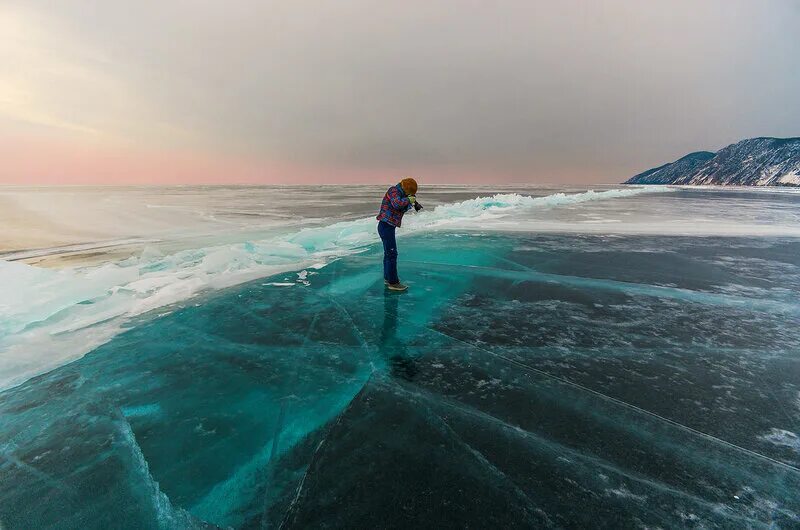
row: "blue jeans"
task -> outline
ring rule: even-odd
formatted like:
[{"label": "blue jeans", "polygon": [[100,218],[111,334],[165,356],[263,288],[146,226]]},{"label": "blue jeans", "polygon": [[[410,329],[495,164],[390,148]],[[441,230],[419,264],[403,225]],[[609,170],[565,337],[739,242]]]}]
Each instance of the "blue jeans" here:
[{"label": "blue jeans", "polygon": [[382,221],[378,223],[378,233],[383,243],[384,251],[383,265],[384,267],[384,279],[391,284],[399,283],[397,268],[397,258],[398,254],[397,249],[395,233],[396,227]]}]

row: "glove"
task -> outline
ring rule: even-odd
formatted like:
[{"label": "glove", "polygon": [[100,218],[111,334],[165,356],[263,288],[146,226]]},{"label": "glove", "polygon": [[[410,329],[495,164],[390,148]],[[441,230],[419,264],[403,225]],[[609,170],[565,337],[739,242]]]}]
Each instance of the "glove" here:
[{"label": "glove", "polygon": [[414,195],[409,195],[408,198],[411,204],[413,205],[416,201],[416,199]]},{"label": "glove", "polygon": [[414,201],[413,206],[416,212],[419,212],[423,207],[419,202],[415,202]]}]

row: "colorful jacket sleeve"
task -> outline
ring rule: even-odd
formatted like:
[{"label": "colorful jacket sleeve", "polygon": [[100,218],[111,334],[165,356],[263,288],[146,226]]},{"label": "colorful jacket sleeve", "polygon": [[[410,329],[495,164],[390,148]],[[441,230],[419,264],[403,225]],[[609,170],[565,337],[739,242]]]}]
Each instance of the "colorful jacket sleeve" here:
[{"label": "colorful jacket sleeve", "polygon": [[393,187],[389,189],[388,194],[390,202],[393,208],[399,211],[403,212],[408,210],[411,206],[410,200],[406,197],[401,195],[400,191],[398,190],[397,186],[393,186]]}]

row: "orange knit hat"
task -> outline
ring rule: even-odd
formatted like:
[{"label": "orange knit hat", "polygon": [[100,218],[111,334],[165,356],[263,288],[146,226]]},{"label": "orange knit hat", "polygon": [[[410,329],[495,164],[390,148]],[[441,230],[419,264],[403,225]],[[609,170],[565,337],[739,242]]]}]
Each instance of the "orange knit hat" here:
[{"label": "orange knit hat", "polygon": [[405,178],[401,180],[400,184],[402,188],[407,195],[415,195],[418,187],[415,179],[408,177],[410,178]]}]

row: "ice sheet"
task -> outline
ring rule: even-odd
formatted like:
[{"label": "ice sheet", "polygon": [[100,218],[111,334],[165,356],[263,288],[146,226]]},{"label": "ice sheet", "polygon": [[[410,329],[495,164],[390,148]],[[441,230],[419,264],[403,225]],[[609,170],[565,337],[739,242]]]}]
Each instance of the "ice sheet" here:
[{"label": "ice sheet", "polygon": [[[309,285],[297,281],[304,268],[215,293],[134,327],[80,359],[4,392],[0,401],[0,520],[9,525],[108,526],[111,512],[143,526],[190,527],[204,521],[221,526],[254,527],[378,526],[389,519],[404,527],[422,519],[437,527],[451,523],[509,526],[790,527],[800,524],[800,459],[794,445],[799,410],[797,313],[772,310],[770,285],[779,282],[793,294],[780,300],[789,306],[800,291],[800,254],[797,240],[719,239],[498,234],[435,231],[419,234],[402,249],[401,273],[412,288],[404,294],[387,293],[375,269],[381,250],[375,245],[303,275]],[[737,265],[757,258],[768,266],[758,274]],[[750,286],[734,295],[752,304],[730,303],[730,285]],[[286,277],[294,282],[292,289],[274,285]],[[97,495],[97,484],[114,484]]]},{"label": "ice sheet", "polygon": [[[628,190],[530,198],[516,192],[462,200],[409,215],[400,233],[401,277],[412,286],[406,294],[389,293],[383,285],[373,219],[361,216],[256,238],[177,249],[154,243],[135,257],[87,267],[48,270],[17,262],[0,262],[2,367],[9,381],[40,374],[0,393],[0,524],[4,527],[113,527],[121,522],[138,528],[380,526],[388,520],[407,528],[422,520],[432,526],[655,527],[794,527],[800,525],[798,427],[800,419],[800,240],[784,230],[798,215],[796,194],[680,190],[662,194]],[[591,234],[581,226],[648,225],[647,235]],[[682,236],[674,221],[693,219],[714,237]],[[519,229],[538,224],[579,227],[558,233]],[[771,237],[748,235],[753,227],[778,226]],[[737,237],[719,237],[721,219],[729,232]]]},{"label": "ice sheet", "polygon": [[[55,270],[29,266],[23,263],[0,260],[0,290],[5,293],[0,305],[0,348],[5,360],[0,369],[0,388],[8,387],[79,356],[112,337],[131,318],[168,305],[185,301],[208,290],[224,288],[257,278],[310,266],[360,250],[376,241],[375,218],[369,217],[310,228],[261,240],[188,249],[166,254],[147,246],[138,256],[97,266]],[[510,193],[440,205],[417,215],[408,214],[402,235],[473,225],[541,209],[655,193],[664,189],[628,188],[533,197]]]}]

